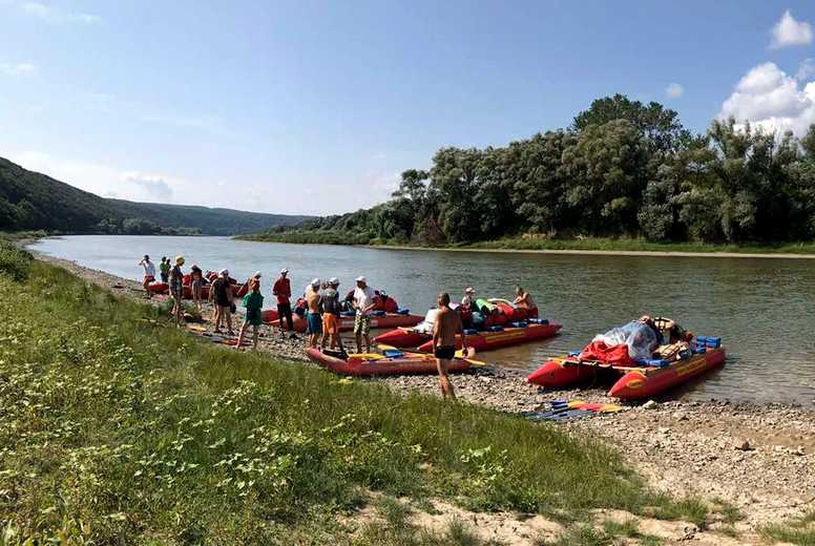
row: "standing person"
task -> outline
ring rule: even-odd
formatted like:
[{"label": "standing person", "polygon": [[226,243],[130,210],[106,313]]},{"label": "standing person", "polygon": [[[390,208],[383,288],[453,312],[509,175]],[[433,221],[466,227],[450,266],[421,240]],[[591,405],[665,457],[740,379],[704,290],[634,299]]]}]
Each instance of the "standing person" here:
[{"label": "standing person", "polygon": [[177,325],[181,326],[183,319],[183,274],[181,267],[185,261],[182,256],[175,257],[175,265],[170,271],[169,277],[170,285],[170,291],[173,301],[173,306],[172,313],[176,320]]},{"label": "standing person", "polygon": [[202,304],[203,276],[203,271],[195,264],[191,266],[190,281],[191,295],[196,308],[200,311]]},{"label": "standing person", "polygon": [[277,298],[277,305],[279,324],[281,335],[285,335],[283,327],[283,320],[286,319],[286,324],[291,337],[296,337],[294,333],[292,312],[290,300],[291,296],[291,286],[290,281],[287,277],[289,271],[286,267],[280,271],[280,275],[273,285],[273,293]]},{"label": "standing person", "polygon": [[318,338],[322,336],[322,319],[320,315],[320,279],[313,279],[308,290],[306,294],[308,336],[308,348],[316,348]]},{"label": "standing person", "polygon": [[221,324],[226,323],[229,335],[235,335],[232,328],[231,311],[231,307],[233,303],[234,297],[231,284],[229,280],[229,271],[223,268],[219,273],[219,275],[212,284],[210,290],[210,297],[213,299],[215,307],[215,333],[221,333]]},{"label": "standing person", "polygon": [[143,282],[142,285],[146,293],[148,299],[152,299],[152,294],[149,288],[150,283],[154,282],[156,273],[155,265],[150,260],[149,255],[144,255],[142,259],[138,264],[144,268]]},{"label": "standing person", "polygon": [[527,317],[532,318],[538,318],[538,307],[533,297],[520,286],[516,286],[515,294],[516,296],[513,302],[517,306],[526,310],[527,312]]},{"label": "standing person", "polygon": [[354,332],[356,339],[357,352],[362,353],[362,340],[364,337],[365,342],[366,352],[370,352],[370,313],[375,308],[374,297],[374,291],[367,284],[365,276],[361,276],[356,279],[356,288],[354,291],[354,307],[356,311],[354,326]]},{"label": "standing person", "polygon": [[456,335],[461,332],[462,345],[465,355],[468,350],[465,336],[459,315],[449,307],[450,303],[449,293],[443,292],[438,295],[437,301],[439,310],[436,316],[433,329],[433,336],[434,356],[436,357],[442,394],[445,399],[449,396],[452,400],[456,400],[454,387],[448,376],[449,366],[456,353]]},{"label": "standing person", "polygon": [[321,342],[321,348],[325,349],[329,341],[331,350],[339,347],[342,351],[342,345],[339,333],[339,316],[341,312],[341,306],[338,289],[340,284],[338,278],[331,278],[328,282],[328,287],[321,294],[320,304],[322,313],[323,327],[323,334]]},{"label": "standing person", "polygon": [[168,284],[169,280],[169,275],[171,267],[170,260],[166,257],[162,257],[161,262],[159,268],[162,283]]},{"label": "standing person", "polygon": [[250,324],[253,328],[253,350],[256,350],[258,345],[259,329],[262,323],[262,317],[263,297],[260,290],[260,281],[261,275],[258,271],[249,282],[249,291],[243,299],[242,305],[246,310],[246,315],[244,323],[241,328],[235,348],[240,350],[247,329]]}]

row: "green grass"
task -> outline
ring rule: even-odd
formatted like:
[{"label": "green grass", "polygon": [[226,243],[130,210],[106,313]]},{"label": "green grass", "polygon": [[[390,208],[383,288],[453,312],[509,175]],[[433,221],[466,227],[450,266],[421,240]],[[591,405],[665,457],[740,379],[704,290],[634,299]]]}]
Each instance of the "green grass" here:
[{"label": "green grass", "polygon": [[333,522],[338,514],[355,510],[368,490],[415,499],[444,498],[475,510],[514,510],[547,514],[579,513],[595,508],[620,508],[636,513],[656,511],[671,517],[696,517],[688,507],[647,490],[641,478],[624,465],[619,454],[597,443],[568,437],[554,428],[467,404],[449,404],[432,397],[401,397],[380,386],[360,382],[344,385],[329,373],[297,363],[272,360],[262,354],[232,351],[201,341],[172,326],[162,310],[116,297],[59,269],[21,254],[0,264],[0,317],[5,328],[0,332],[0,518],[5,544],[50,540],[110,542],[139,541],[153,544],[220,543],[318,544],[344,531]]},{"label": "green grass", "polygon": [[[556,239],[525,237],[510,237],[497,240],[458,244],[442,245],[437,248],[456,249],[512,250],[573,250],[596,251],[629,251],[703,253],[793,254],[815,254],[815,242],[784,243],[770,244],[763,243],[727,244],[700,243],[694,242],[657,243],[635,238],[602,238]],[[238,237],[245,240],[303,244],[398,246],[425,248],[426,245],[408,243],[392,240],[375,239],[361,234],[351,234],[333,231],[312,231],[292,230],[276,233],[262,234]]]},{"label": "green grass", "polygon": [[771,524],[766,526],[761,529],[761,533],[768,541],[789,543],[804,546],[811,546],[815,545],[815,511],[809,511],[801,516],[794,518],[783,524]]}]

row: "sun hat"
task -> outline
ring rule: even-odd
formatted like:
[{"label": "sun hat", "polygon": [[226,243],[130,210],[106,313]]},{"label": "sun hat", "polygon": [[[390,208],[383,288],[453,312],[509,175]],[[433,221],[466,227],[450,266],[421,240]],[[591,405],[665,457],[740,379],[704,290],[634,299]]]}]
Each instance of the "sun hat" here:
[{"label": "sun hat", "polygon": [[287,274],[289,272],[287,268],[283,268],[282,270],[281,268],[280,274]]},{"label": "sun hat", "polygon": [[175,257],[175,262],[177,265],[181,265],[184,264],[185,260],[184,260],[183,256],[180,255]]},{"label": "sun hat", "polygon": [[475,291],[473,287],[468,287],[465,289],[465,293],[474,293]]},{"label": "sun hat", "polygon": [[355,279],[356,282],[361,282],[366,283],[367,281],[365,276],[360,276]]},{"label": "sun hat", "polygon": [[320,286],[321,282],[319,278],[316,278],[311,281],[311,286],[316,287]]}]

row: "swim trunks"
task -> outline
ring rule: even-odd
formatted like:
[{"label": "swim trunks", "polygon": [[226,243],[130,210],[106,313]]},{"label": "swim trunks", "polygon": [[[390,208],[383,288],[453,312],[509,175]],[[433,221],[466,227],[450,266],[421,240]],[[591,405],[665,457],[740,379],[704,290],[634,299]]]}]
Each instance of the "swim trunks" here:
[{"label": "swim trunks", "polygon": [[322,319],[319,313],[308,313],[307,316],[308,333],[313,335],[314,334],[322,334]]},{"label": "swim trunks", "polygon": [[354,333],[357,334],[368,335],[370,330],[370,326],[371,320],[369,315],[357,313],[355,317],[354,329]]},{"label": "swim trunks", "polygon": [[443,346],[439,347],[434,347],[434,356],[438,359],[447,360],[454,359],[456,350],[455,346]]}]

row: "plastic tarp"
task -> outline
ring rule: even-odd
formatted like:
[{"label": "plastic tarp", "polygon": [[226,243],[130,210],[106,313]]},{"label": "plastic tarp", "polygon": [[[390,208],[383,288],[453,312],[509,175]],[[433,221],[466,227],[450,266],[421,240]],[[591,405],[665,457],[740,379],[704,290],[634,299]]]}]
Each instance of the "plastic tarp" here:
[{"label": "plastic tarp", "polygon": [[633,321],[620,327],[616,327],[603,334],[597,335],[581,354],[579,358],[587,360],[598,360],[611,364],[627,365],[652,358],[653,352],[658,348],[658,342],[656,334],[649,326],[638,321]]}]

